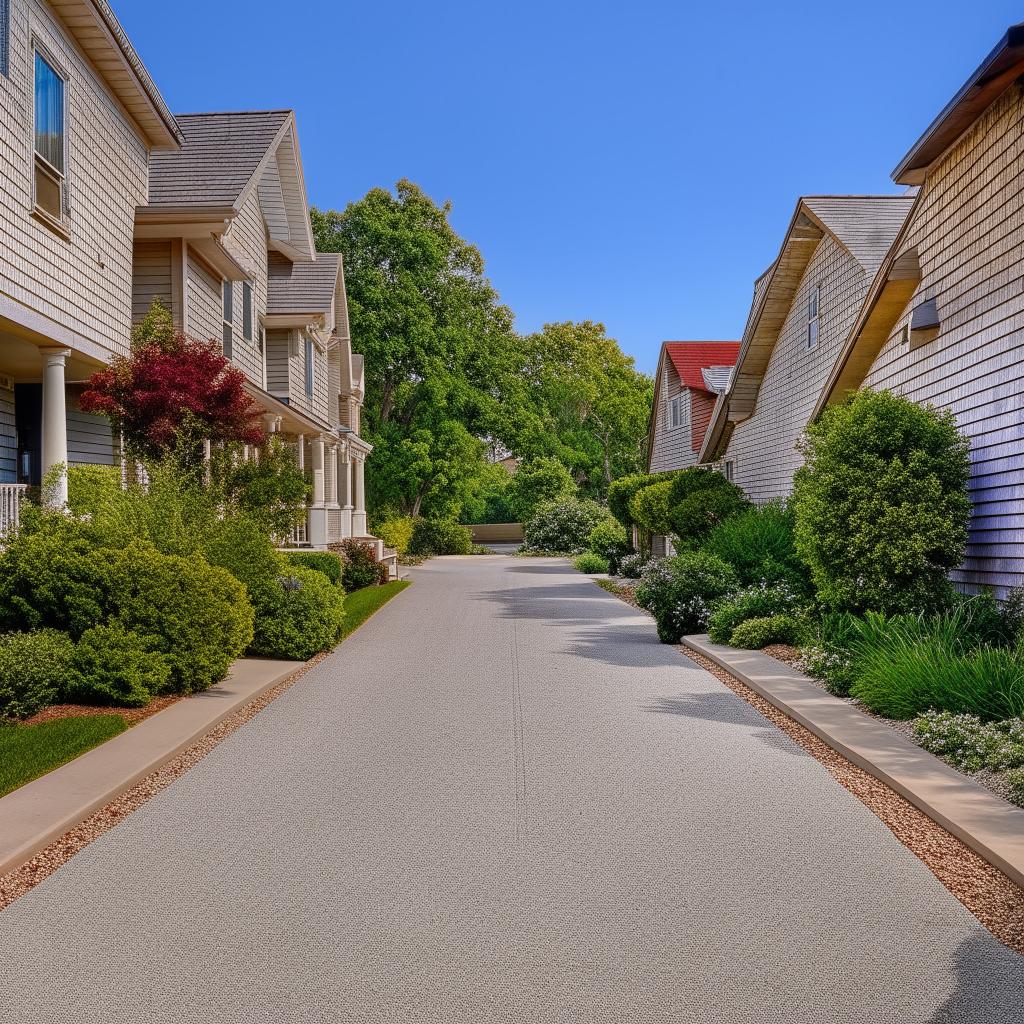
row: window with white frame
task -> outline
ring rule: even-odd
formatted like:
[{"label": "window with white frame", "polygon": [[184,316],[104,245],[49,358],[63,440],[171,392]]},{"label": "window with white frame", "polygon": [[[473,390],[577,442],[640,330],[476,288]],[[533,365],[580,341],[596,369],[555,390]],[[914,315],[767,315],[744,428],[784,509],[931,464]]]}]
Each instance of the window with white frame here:
[{"label": "window with white frame", "polygon": [[819,338],[819,310],[820,286],[815,286],[811,289],[808,299],[806,345],[807,351],[817,347]]},{"label": "window with white frame", "polygon": [[47,58],[37,49],[34,55],[34,161],[35,167],[33,200],[35,209],[54,221],[63,221],[65,210],[66,182],[66,149],[65,126],[66,83],[64,78]]},{"label": "window with white frame", "polygon": [[228,359],[232,358],[233,352],[233,281],[223,281],[223,311],[222,346],[223,354]]},{"label": "window with white frame", "polygon": [[690,397],[688,391],[684,391],[671,399],[669,405],[669,424],[671,429],[690,426]]}]

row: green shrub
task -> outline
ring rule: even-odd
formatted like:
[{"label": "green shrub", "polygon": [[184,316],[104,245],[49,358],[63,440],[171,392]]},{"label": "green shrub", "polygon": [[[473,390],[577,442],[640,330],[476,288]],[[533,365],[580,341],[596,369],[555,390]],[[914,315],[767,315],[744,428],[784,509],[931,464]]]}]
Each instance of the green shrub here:
[{"label": "green shrub", "polygon": [[617,478],[608,486],[607,499],[609,509],[614,517],[628,530],[634,523],[629,510],[629,504],[633,497],[639,490],[663,479],[670,478],[672,474],[633,474]]},{"label": "green shrub", "polygon": [[95,627],[85,632],[74,647],[73,664],[66,690],[68,700],[77,703],[134,707],[142,707],[171,685],[171,667],[167,658],[158,652],[152,637],[128,632],[120,625]]},{"label": "green shrub", "polygon": [[854,680],[851,648],[853,640],[858,634],[858,620],[848,613],[826,613],[816,621],[807,624],[799,641],[801,648],[800,668],[809,675],[822,681],[829,692],[837,696],[847,697]]},{"label": "green shrub", "polygon": [[575,557],[573,561],[574,566],[579,572],[587,574],[602,573],[607,573],[609,570],[609,563],[607,559],[597,553],[591,552],[585,552]]},{"label": "green shrub", "polygon": [[671,481],[666,480],[650,484],[636,491],[628,504],[630,519],[647,532],[654,534],[669,534],[672,528],[669,518],[669,501],[672,485]]},{"label": "green shrub", "polygon": [[624,578],[633,579],[639,579],[647,565],[652,561],[650,556],[641,552],[633,552],[624,556],[621,560],[617,568],[618,574]]},{"label": "green shrub", "polygon": [[741,489],[727,480],[723,474],[705,467],[691,467],[676,474],[672,481],[668,501],[668,517],[670,529],[684,545],[699,543],[716,527],[750,505]]},{"label": "green shrub", "polygon": [[294,551],[286,553],[286,559],[290,565],[298,566],[320,572],[334,585],[340,586],[342,579],[342,561],[337,554],[331,551]]},{"label": "green shrub", "polygon": [[859,391],[843,404],[827,409],[819,421],[807,427],[801,448],[806,464],[796,473],[793,500],[797,552],[808,566],[821,602],[836,609],[873,610],[892,613],[935,608],[948,595],[947,572],[963,560],[970,507],[966,486],[969,468],[967,440],[959,434],[953,413],[922,406],[887,392]]},{"label": "green shrub", "polygon": [[798,607],[798,596],[784,584],[770,585],[762,583],[730,594],[715,605],[709,621],[709,638],[717,644],[728,644],[732,642],[733,631],[742,623],[751,619],[762,619],[766,617],[791,613]]},{"label": "green shrub", "polygon": [[350,537],[331,548],[341,557],[341,583],[346,592],[352,592],[380,582],[380,569],[382,563],[378,563],[374,549],[368,545]]},{"label": "green shrub", "polygon": [[961,770],[976,771],[987,768],[996,772],[1024,767],[1024,719],[1018,718],[985,724],[975,715],[932,710],[914,720],[914,733],[919,745]]},{"label": "green shrub", "polygon": [[18,632],[0,635],[0,718],[25,718],[60,700],[66,686],[71,667],[74,646],[67,634],[52,629],[45,629],[27,633]]},{"label": "green shrub", "polygon": [[331,583],[321,572],[294,566],[284,575],[262,585],[255,599],[260,611],[251,648],[252,653],[269,657],[305,660],[333,647],[341,637],[344,614],[344,591]]},{"label": "green shrub", "polygon": [[242,583],[226,570],[209,564],[200,554],[189,557],[165,556],[149,546],[137,542],[120,552],[96,552],[110,557],[110,589],[117,608],[109,622],[153,641],[153,650],[164,655],[171,669],[170,688],[175,692],[197,692],[224,678],[232,661],[242,653],[253,638],[253,609]]},{"label": "green shrub", "polygon": [[540,506],[548,502],[576,497],[578,488],[570,472],[558,459],[542,456],[520,464],[512,478],[504,498],[506,504],[517,522],[524,523],[530,519]]},{"label": "green shrub", "polygon": [[294,453],[279,436],[270,435],[257,460],[239,460],[233,446],[226,447],[215,457],[212,471],[217,489],[222,497],[224,506],[256,522],[271,536],[285,537],[292,527],[305,521],[307,504],[311,497],[311,487],[297,463]]},{"label": "green shrub", "polygon": [[736,513],[717,525],[700,545],[702,549],[723,559],[734,567],[742,583],[747,585],[784,582],[804,592],[808,586],[806,568],[796,554],[794,538],[794,517],[790,508],[782,502],[774,501],[760,506],[752,506]]},{"label": "green shrub", "polygon": [[412,517],[406,516],[388,518],[374,525],[375,535],[381,539],[385,546],[396,551],[401,555],[407,554],[412,538],[415,521]]},{"label": "green shrub", "polygon": [[74,637],[106,618],[110,610],[109,558],[95,553],[87,539],[78,532],[72,522],[61,523],[62,516],[48,516],[38,532],[23,531],[7,543],[0,558],[0,628],[2,632],[51,628],[68,632]]},{"label": "green shrub", "polygon": [[119,467],[95,465],[69,466],[67,470],[68,486],[68,509],[77,516],[94,515],[99,510],[107,508],[121,499],[121,472]]},{"label": "green shrub", "polygon": [[625,528],[615,520],[610,517],[599,522],[591,531],[588,538],[588,544],[591,552],[607,557],[612,552],[621,552],[627,550],[628,544]]},{"label": "green shrub", "polygon": [[770,616],[746,619],[733,629],[729,642],[733,647],[745,649],[760,649],[770,644],[791,644],[795,641],[799,627],[796,618],[787,614],[777,614]]},{"label": "green shrub", "polygon": [[1008,772],[1005,777],[1009,787],[1008,799],[1019,806],[1024,807],[1024,768],[1019,768]]},{"label": "green shrub", "polygon": [[587,549],[590,534],[598,524],[610,518],[608,511],[592,500],[572,498],[543,504],[524,526],[524,548],[528,551],[548,552],[566,554],[579,554]]},{"label": "green shrub", "polygon": [[450,520],[417,518],[414,523],[410,542],[408,546],[408,553],[415,555],[468,555],[472,547],[472,531]]},{"label": "green shrub", "polygon": [[705,628],[709,620],[711,607],[716,600],[736,589],[738,581],[733,568],[717,557],[700,552],[686,552],[672,558],[653,561],[643,570],[636,592],[637,603],[651,612],[656,620],[659,638],[665,643],[677,643],[683,634],[698,632]]}]

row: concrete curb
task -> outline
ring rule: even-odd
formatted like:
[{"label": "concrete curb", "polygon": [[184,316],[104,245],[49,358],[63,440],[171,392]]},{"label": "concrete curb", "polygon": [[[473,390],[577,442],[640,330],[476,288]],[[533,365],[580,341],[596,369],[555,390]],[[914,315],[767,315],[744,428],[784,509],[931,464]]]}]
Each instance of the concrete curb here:
[{"label": "concrete curb", "polygon": [[186,749],[235,711],[304,667],[304,662],[251,658],[235,661],[226,680],[206,691],[179,701],[106,742],[0,799],[0,876],[18,868],[56,840]]},{"label": "concrete curb", "polygon": [[884,782],[1024,889],[1024,810],[1012,806],[891,729],[843,701],[827,693],[801,673],[761,652],[741,650],[711,643],[706,635],[684,637],[681,644],[717,664],[865,771]]}]

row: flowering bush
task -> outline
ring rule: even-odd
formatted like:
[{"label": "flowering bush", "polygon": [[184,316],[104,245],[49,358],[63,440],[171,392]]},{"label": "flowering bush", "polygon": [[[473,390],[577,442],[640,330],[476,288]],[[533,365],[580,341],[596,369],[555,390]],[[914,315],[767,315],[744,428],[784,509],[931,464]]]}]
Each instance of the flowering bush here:
[{"label": "flowering bush", "polygon": [[379,581],[378,564],[374,550],[369,546],[353,538],[349,538],[331,547],[341,558],[341,584],[347,593],[373,585]]},{"label": "flowering bush", "polygon": [[796,610],[799,596],[786,584],[774,584],[761,583],[736,592],[716,604],[709,622],[709,636],[714,643],[731,644],[734,630],[746,620],[790,613]]},{"label": "flowering bush", "polygon": [[525,549],[531,551],[571,554],[579,554],[587,550],[590,534],[598,524],[610,518],[608,511],[592,500],[572,498],[543,503],[524,527]]},{"label": "flowering bush", "polygon": [[974,715],[931,710],[914,720],[914,735],[923,748],[941,757],[955,767],[967,771],[976,771],[986,768],[996,771],[1024,768],[1024,719],[1017,718],[986,724]]},{"label": "flowering bush", "polygon": [[635,594],[639,605],[652,612],[656,620],[659,638],[665,643],[677,643],[683,634],[697,632],[705,628],[709,620],[712,603],[737,588],[738,580],[731,566],[714,556],[698,552],[687,552],[671,558],[653,561],[643,571]]},{"label": "flowering bush", "polygon": [[651,557],[641,552],[636,552],[627,555],[622,558],[618,566],[618,575],[624,578],[631,579],[636,579],[640,578],[646,566],[651,562]]}]

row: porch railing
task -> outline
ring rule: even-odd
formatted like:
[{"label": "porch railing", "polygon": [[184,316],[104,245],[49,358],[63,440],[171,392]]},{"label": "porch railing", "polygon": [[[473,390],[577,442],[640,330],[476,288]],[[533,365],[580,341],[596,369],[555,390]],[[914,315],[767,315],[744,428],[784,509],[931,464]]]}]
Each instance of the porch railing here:
[{"label": "porch railing", "polygon": [[21,507],[25,499],[27,485],[5,483],[0,485],[0,541],[16,532],[19,524]]},{"label": "porch railing", "polygon": [[287,538],[287,545],[294,547],[305,546],[308,542],[307,520],[303,520],[302,522],[293,526]]}]

